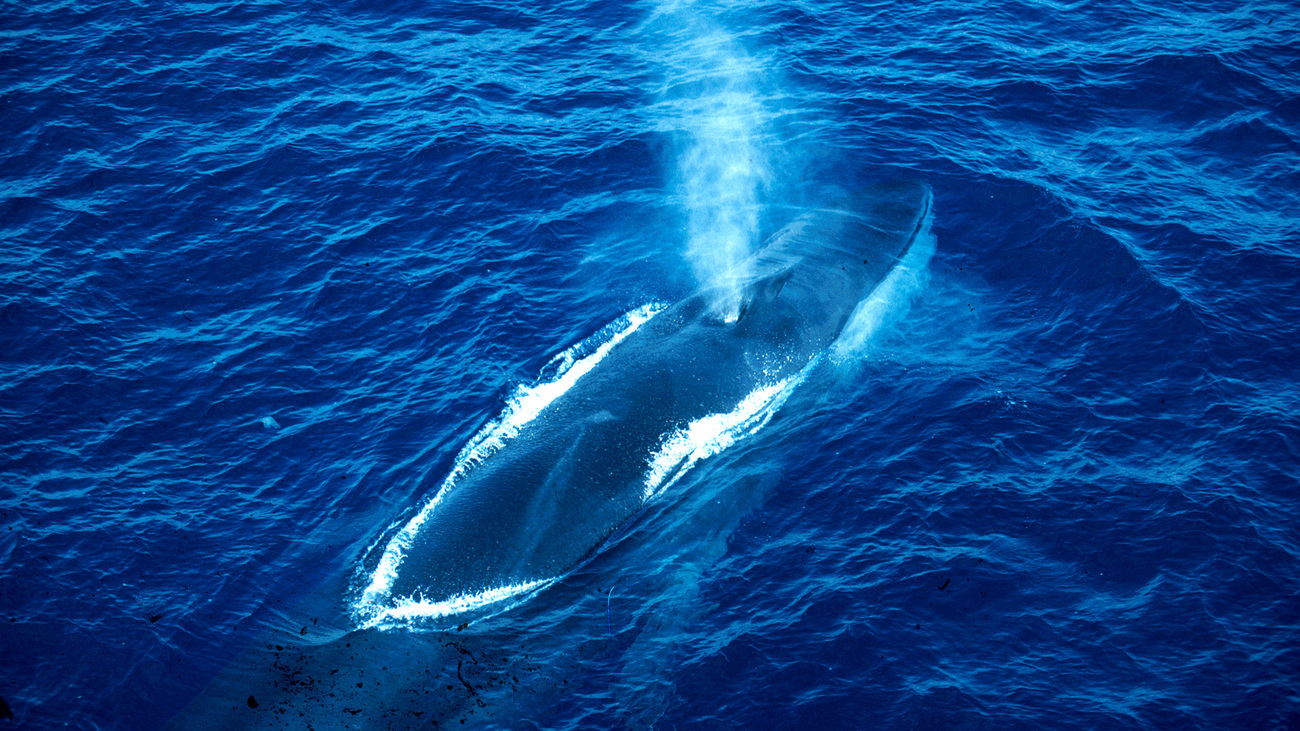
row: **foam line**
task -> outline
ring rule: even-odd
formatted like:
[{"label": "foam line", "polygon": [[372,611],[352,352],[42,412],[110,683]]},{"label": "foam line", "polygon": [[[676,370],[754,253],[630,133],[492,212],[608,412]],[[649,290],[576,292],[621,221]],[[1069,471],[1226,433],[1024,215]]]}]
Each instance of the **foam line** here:
[{"label": "foam line", "polygon": [[473,594],[463,594],[439,601],[429,601],[422,598],[408,597],[392,602],[386,606],[374,606],[362,623],[363,628],[407,623],[422,620],[435,620],[475,610],[512,599],[517,599],[553,584],[558,579],[550,578],[497,587]]},{"label": "foam line", "polygon": [[720,453],[741,440],[755,433],[765,425],[798,385],[802,383],[821,358],[815,358],[799,372],[775,383],[755,389],[730,412],[711,414],[697,419],[667,435],[656,452],[649,459],[644,485],[643,500],[650,501],[676,482],[698,462]]}]

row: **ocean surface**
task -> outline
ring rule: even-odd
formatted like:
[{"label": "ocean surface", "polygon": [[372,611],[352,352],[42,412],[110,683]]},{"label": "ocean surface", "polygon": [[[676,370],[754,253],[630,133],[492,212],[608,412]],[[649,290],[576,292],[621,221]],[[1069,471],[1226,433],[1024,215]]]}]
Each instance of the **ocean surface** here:
[{"label": "ocean surface", "polygon": [[[0,9],[0,699],[0,728],[158,729],[205,698],[212,705],[172,727],[612,729],[1300,729],[1300,14],[1292,2],[1139,0],[630,2],[31,2]],[[696,465],[581,566],[506,610],[466,625],[360,630],[354,602],[378,548],[438,490],[468,444],[560,355],[637,308],[673,302],[708,284],[797,214],[875,180],[922,179],[933,188],[935,250],[924,277],[889,296],[879,324],[850,360],[814,372],[758,432]],[[281,694],[258,701],[243,683],[271,682]]]}]

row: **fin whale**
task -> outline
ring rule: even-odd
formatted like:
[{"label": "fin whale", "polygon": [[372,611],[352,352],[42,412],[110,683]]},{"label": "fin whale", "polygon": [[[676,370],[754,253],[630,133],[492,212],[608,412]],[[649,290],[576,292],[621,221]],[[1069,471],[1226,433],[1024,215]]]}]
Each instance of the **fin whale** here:
[{"label": "fin whale", "polygon": [[354,595],[354,617],[362,627],[451,618],[454,623],[508,606],[571,571],[644,507],[647,500],[680,476],[694,462],[761,426],[802,372],[833,344],[858,306],[881,283],[928,227],[932,195],[924,182],[900,181],[873,185],[831,207],[807,211],[772,236],[743,267],[741,306],[729,314],[714,304],[726,298],[706,289],[660,311],[643,310],[571,378],[562,392],[499,443],[457,461],[465,465],[363,563]]},{"label": "fin whale", "polygon": [[[595,349],[581,350],[531,395],[523,416],[506,414],[470,441],[447,480],[409,518],[396,524],[362,561],[346,608],[334,605],[342,586],[274,623],[167,724],[170,730],[431,728],[467,720],[528,716],[529,704],[544,704],[567,688],[553,652],[546,667],[535,666],[526,649],[546,643],[554,617],[465,624],[512,606],[575,568],[694,464],[760,428],[809,369],[854,325],[851,319],[927,230],[931,203],[929,187],[915,181],[872,186],[831,207],[806,212],[773,236],[742,268],[740,308],[732,292],[701,291],[668,308],[641,308],[613,324]],[[518,693],[521,676],[531,693]],[[564,616],[578,626],[582,615]]]}]

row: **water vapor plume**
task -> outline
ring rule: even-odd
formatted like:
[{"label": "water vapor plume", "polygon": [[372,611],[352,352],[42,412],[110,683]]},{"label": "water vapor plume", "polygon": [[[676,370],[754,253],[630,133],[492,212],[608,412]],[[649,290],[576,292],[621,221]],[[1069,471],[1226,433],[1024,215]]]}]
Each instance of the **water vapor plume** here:
[{"label": "water vapor plume", "polygon": [[726,321],[738,317],[746,275],[745,262],[758,243],[761,199],[770,178],[769,163],[762,144],[769,120],[758,89],[762,70],[734,36],[689,3],[664,4],[656,20],[664,30],[666,77],[662,107],[671,113],[670,128],[675,135],[677,193],[686,211],[686,256],[699,283],[714,292],[713,308]]}]

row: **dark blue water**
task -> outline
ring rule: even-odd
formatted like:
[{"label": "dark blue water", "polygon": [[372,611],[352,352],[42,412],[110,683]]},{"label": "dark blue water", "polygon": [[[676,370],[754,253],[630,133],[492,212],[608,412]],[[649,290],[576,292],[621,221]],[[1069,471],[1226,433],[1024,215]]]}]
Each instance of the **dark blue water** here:
[{"label": "dark blue water", "polygon": [[737,240],[751,246],[809,203],[876,178],[921,177],[934,188],[937,246],[928,282],[849,373],[821,373],[757,435],[696,469],[592,561],[520,607],[455,633],[389,631],[342,665],[389,689],[295,708],[316,727],[1067,729],[1300,729],[1300,385],[1300,16],[1288,2],[1029,2],[491,3],[12,3],[0,11],[0,690],[19,728],[159,729],[251,645],[348,629],[347,594],[367,550],[436,488],[465,442],[555,355],[636,306],[689,294],[710,240],[708,205],[744,210]]}]

